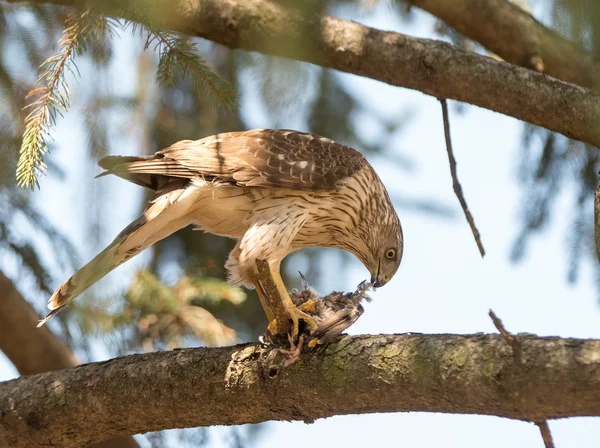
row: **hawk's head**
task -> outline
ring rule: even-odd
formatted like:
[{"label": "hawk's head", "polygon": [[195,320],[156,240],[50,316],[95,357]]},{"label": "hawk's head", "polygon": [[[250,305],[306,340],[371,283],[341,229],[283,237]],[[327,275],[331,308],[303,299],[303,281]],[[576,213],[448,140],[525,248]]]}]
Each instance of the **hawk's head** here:
[{"label": "hawk's head", "polygon": [[377,228],[373,229],[377,232],[375,238],[376,243],[372,249],[371,257],[372,261],[370,266],[367,266],[371,274],[371,281],[374,287],[380,287],[389,282],[399,268],[403,253],[403,235],[401,226],[398,219],[395,223],[381,225]]},{"label": "hawk's head", "polygon": [[403,235],[401,225],[395,212],[392,219],[386,219],[381,222],[371,223],[361,227],[360,236],[360,241],[356,241],[351,251],[360,259],[371,274],[371,282],[374,287],[380,287],[388,283],[395,274],[399,267],[403,253]]}]

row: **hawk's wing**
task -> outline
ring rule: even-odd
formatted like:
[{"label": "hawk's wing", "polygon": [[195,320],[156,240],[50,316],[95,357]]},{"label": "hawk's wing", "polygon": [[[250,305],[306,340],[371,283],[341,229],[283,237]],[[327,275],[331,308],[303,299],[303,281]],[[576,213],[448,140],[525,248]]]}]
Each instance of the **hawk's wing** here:
[{"label": "hawk's wing", "polygon": [[242,186],[279,187],[298,189],[326,190],[334,188],[337,183],[368,165],[363,156],[354,149],[317,135],[288,130],[255,130],[251,131],[219,134],[195,141],[183,140],[149,157],[105,157],[98,163],[108,171],[100,175],[115,174],[140,185],[157,190],[173,178],[193,178],[200,177],[235,183]]}]

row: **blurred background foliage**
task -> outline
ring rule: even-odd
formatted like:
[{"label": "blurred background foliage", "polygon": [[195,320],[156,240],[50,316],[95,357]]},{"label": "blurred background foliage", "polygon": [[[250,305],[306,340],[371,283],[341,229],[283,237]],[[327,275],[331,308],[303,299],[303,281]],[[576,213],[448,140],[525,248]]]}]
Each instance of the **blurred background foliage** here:
[{"label": "blurred background foliage", "polygon": [[[84,77],[66,76],[64,88],[74,92],[76,114],[80,115],[86,134],[88,163],[80,168],[92,177],[99,172],[94,163],[106,154],[133,154],[122,142],[133,137],[141,154],[150,154],[181,139],[196,139],[219,132],[249,129],[240,112],[248,101],[255,101],[269,118],[269,127],[278,127],[287,122],[373,154],[380,153],[399,169],[414,170],[411,160],[387,153],[386,143],[408,123],[408,112],[400,107],[395,120],[383,117],[353,96],[335,72],[299,62],[233,50],[203,40],[166,34],[159,30],[138,27],[111,19],[110,32],[96,33],[74,58]],[[267,323],[255,293],[232,288],[225,283],[224,262],[234,242],[186,228],[149,249],[148,262],[121,293],[106,295],[96,289],[87,294],[92,300],[78,300],[58,317],[58,327],[74,348],[92,357],[99,345],[109,356],[190,345],[219,345],[254,339],[264,331]],[[43,62],[57,53],[67,18],[66,10],[58,7],[0,3],[0,269],[20,285],[41,315],[48,293],[93,253],[74,247],[68,235],[61,234],[38,210],[33,192],[18,188],[15,173],[27,121],[26,94],[34,88]],[[569,281],[576,281],[580,260],[594,255],[592,208],[583,206],[594,194],[598,168],[598,150],[524,123],[521,159],[514,169],[522,185],[521,230],[516,236],[512,256],[516,262],[526,254],[528,241],[552,222],[554,204],[564,188],[570,193],[573,209],[565,236],[569,257],[565,264]],[[555,0],[544,4],[545,20],[561,33],[600,57],[600,8],[594,0]],[[85,186],[86,201],[85,224],[91,247],[97,247],[104,236],[103,210],[114,207],[113,198],[99,186]],[[131,95],[120,95],[107,82],[107,72],[114,68],[116,48],[125,42],[136,50],[125,70],[135,75],[135,88]],[[395,204],[449,218],[448,207],[432,198],[419,198],[407,195],[393,197]],[[373,9],[378,1],[339,1],[317,2],[320,13],[333,14]],[[306,276],[317,285],[320,280],[320,250],[308,250],[290,257],[306,268]],[[485,51],[440,22],[434,27],[439,36],[468,50]],[[400,1],[387,0],[387,7],[404,20],[411,20],[414,9]],[[44,159],[50,176],[60,179],[63,174],[49,153]],[[182,431],[180,435],[192,445],[198,440],[205,442],[202,431]],[[377,138],[357,131],[363,121],[378,127]],[[160,433],[147,437],[152,444],[160,447],[165,440]],[[53,151],[52,126],[43,141]],[[231,445],[239,445],[240,436],[234,429]],[[314,12],[315,2],[305,2],[305,11]],[[341,270],[346,255],[336,254]],[[146,195],[138,205],[139,212],[145,207]],[[56,109],[59,116],[67,102]]]},{"label": "blurred background foliage", "polygon": [[[593,199],[597,184],[600,165],[600,154],[596,148],[530,124],[523,123],[521,154],[514,169],[521,186],[521,203],[519,208],[520,230],[515,237],[510,258],[515,262],[519,262],[527,255],[528,242],[551,224],[554,217],[570,223],[565,231],[565,274],[568,282],[576,282],[581,262],[586,259],[596,261],[594,237]],[[566,38],[581,45],[596,58],[600,60],[600,3],[594,0],[553,0],[549,1],[529,0],[512,0],[514,4],[533,14],[536,18]],[[438,19],[435,30],[438,34],[465,50],[475,51],[497,57],[477,43],[467,38]],[[558,216],[552,211],[565,191],[572,205],[572,212],[567,216]],[[597,276],[599,293],[600,289],[600,276]],[[410,15],[413,8],[406,5]],[[456,110],[464,109],[464,105]]]},{"label": "blurred background foliage", "polygon": [[[565,260],[568,281],[575,282],[583,259],[596,259],[594,240],[593,208],[590,204],[597,186],[600,155],[596,148],[537,127],[524,123],[522,152],[517,174],[523,187],[521,209],[522,229],[515,241],[511,258],[517,261],[524,256],[528,239],[546,228],[556,216],[553,209],[559,197],[560,192],[565,190],[569,192],[572,212],[567,218],[570,222],[565,234],[565,245],[567,256]],[[593,0],[553,0],[550,7],[544,8],[546,19],[557,32],[574,42],[578,43],[594,56],[596,60],[600,60],[600,4]],[[600,277],[597,277],[600,290]]]}]

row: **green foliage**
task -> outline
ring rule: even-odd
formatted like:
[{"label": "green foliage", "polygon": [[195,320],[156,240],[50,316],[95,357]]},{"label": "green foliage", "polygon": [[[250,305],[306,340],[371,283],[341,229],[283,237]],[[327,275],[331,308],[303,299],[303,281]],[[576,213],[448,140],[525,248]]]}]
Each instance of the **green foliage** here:
[{"label": "green foliage", "polygon": [[[511,255],[514,260],[522,259],[527,249],[527,244],[532,237],[546,229],[549,224],[556,221],[569,222],[565,234],[567,277],[570,282],[576,281],[579,267],[582,260],[591,260],[593,266],[597,266],[593,237],[593,200],[598,178],[597,174],[600,161],[600,153],[597,149],[529,124],[524,124],[520,162],[518,177],[522,185],[521,218],[521,229],[516,238]],[[554,0],[552,7],[548,12],[554,27],[565,37],[580,44],[598,58],[600,54],[600,4],[593,0]],[[572,210],[567,216],[559,216],[553,210],[560,197],[569,194]]]},{"label": "green foliage", "polygon": [[571,40],[579,43],[596,56],[596,58],[600,56],[600,4],[595,0],[554,0],[553,8],[550,9],[553,23],[553,27],[566,37]]},{"label": "green foliage", "polygon": [[230,83],[211,70],[203,59],[198,55],[196,44],[188,38],[147,28],[148,36],[146,43],[146,49],[154,44],[159,53],[159,60],[157,78],[159,85],[164,89],[175,87],[179,80],[191,77],[194,90],[206,97],[209,101],[224,105],[230,109],[238,106],[237,100],[238,96]]},{"label": "green foliage", "polygon": [[85,52],[92,39],[113,32],[113,22],[91,11],[87,11],[80,15],[69,15],[66,22],[67,26],[59,43],[60,47],[58,51],[44,62],[41,67],[42,71],[37,82],[38,87],[31,90],[26,98],[34,100],[26,107],[31,110],[25,121],[25,128],[17,170],[17,180],[20,186],[27,188],[39,187],[38,177],[45,172],[47,167],[43,160],[43,155],[49,151],[46,141],[49,135],[49,129],[55,125],[56,118],[68,109],[70,101],[69,89],[66,82],[66,76],[67,70],[76,75],[77,68],[73,61],[75,55],[80,55]]},{"label": "green foliage", "polygon": [[568,264],[568,280],[574,282],[577,278],[578,268],[581,260],[590,257],[595,260],[593,236],[593,201],[597,180],[597,167],[600,162],[600,154],[597,149],[581,143],[528,124],[524,125],[523,142],[520,165],[518,172],[519,180],[523,186],[523,196],[521,204],[521,229],[514,243],[511,258],[517,262],[524,256],[529,239],[536,234],[541,232],[557,217],[553,210],[563,191],[572,192],[572,212],[568,214],[569,225],[565,237],[569,255],[565,257]]},{"label": "green foliage", "polygon": [[[64,270],[71,269],[76,265],[75,250],[66,237],[47,222],[35,208],[26,199],[23,195],[11,191],[0,184],[0,203],[5,204],[5,207],[0,207],[0,254],[9,253],[20,262],[22,272],[27,272],[34,280],[39,290],[49,294],[53,291],[52,286],[52,265],[57,266]],[[41,245],[42,241],[51,248],[52,258],[42,257]],[[23,231],[23,227],[33,229],[29,231]],[[0,269],[5,268],[0,263]]]},{"label": "green foliage", "polygon": [[[258,57],[157,29],[149,16],[148,27],[120,21],[111,23],[114,28],[132,26],[137,38],[143,39],[144,47],[112,33],[89,39],[84,57],[74,56],[83,74],[76,97],[81,103],[83,129],[87,132],[90,162],[67,167],[69,176],[76,170],[91,178],[97,171],[91,160],[112,151],[121,154],[150,153],[183,139],[194,139],[219,132],[256,127],[256,118],[243,115],[236,106],[236,90],[243,94],[244,101],[257,91],[269,113],[260,126],[283,126],[282,116],[298,118],[295,127],[320,133],[363,150],[376,152],[384,149],[387,141],[405,121],[403,116],[383,118],[351,95],[338,74],[319,68],[266,56]],[[60,329],[79,353],[86,351],[89,359],[97,359],[98,353],[111,356],[137,351],[197,344],[229,344],[237,340],[254,339],[265,330],[267,322],[259,301],[252,292],[245,293],[224,283],[224,261],[235,242],[186,228],[152,247],[147,272],[139,272],[125,293],[105,294],[105,283],[75,301],[51,325],[62,324]],[[20,30],[19,49],[28,57],[13,62],[4,57],[0,66],[0,95],[7,92],[11,109],[20,113],[25,92],[30,89],[31,73],[53,49],[49,47],[63,27],[65,9],[48,7],[42,10],[55,24],[39,15],[30,29],[12,19],[14,30]],[[58,238],[52,240],[66,252],[53,247],[56,260],[68,260],[67,252],[93,255],[95,232],[104,237],[105,225],[118,214],[125,214],[131,211],[115,205],[115,197],[120,194],[106,180],[76,185],[84,192],[73,197],[72,211],[78,227],[86,229],[82,247],[70,248]],[[47,289],[55,286],[73,271],[57,273],[43,256],[42,240],[34,236],[25,240],[38,254]],[[134,74],[134,90],[111,92],[110,71],[116,69]],[[312,271],[306,272],[314,285],[323,277],[322,252],[314,250],[307,254]],[[375,142],[355,121],[370,117],[387,130]],[[23,121],[16,112],[10,119],[11,148],[19,143]],[[12,186],[8,194],[21,196],[27,204],[35,195]],[[117,68],[111,52],[122,55],[125,48],[131,58]],[[158,438],[156,446],[168,446],[173,433]],[[53,158],[46,155],[43,161],[56,174],[59,168],[51,165]],[[21,243],[14,231],[5,237],[7,242]],[[35,218],[33,226],[48,224],[45,216]],[[257,79],[260,89],[245,82],[249,75]],[[336,2],[331,5],[354,8],[352,1]],[[8,179],[14,183],[14,166],[7,166]],[[142,209],[148,197],[141,197],[137,209]],[[38,29],[43,31],[44,39],[36,39]],[[50,124],[44,137],[49,144],[48,133],[53,130]],[[343,260],[340,256],[338,268],[343,269]],[[8,82],[2,85],[4,72]],[[106,211],[119,208],[114,214]],[[72,84],[68,74],[65,82]],[[180,271],[187,274],[178,279]],[[91,62],[93,70],[86,70]]]},{"label": "green foliage", "polygon": [[92,97],[83,111],[84,123],[87,134],[89,153],[92,160],[96,161],[108,154],[109,146],[109,133],[111,126],[108,117],[118,115],[124,117],[130,117],[138,105],[138,99],[104,94],[100,93]]},{"label": "green foliage", "polygon": [[118,302],[111,298],[109,303],[102,303],[108,299],[99,299],[100,306],[92,305],[91,308],[74,305],[77,320],[82,334],[94,334],[104,337],[111,335],[116,329],[122,334],[127,335],[123,339],[123,351],[137,350],[142,347],[149,351],[163,346],[171,348],[181,346],[184,339],[190,337],[201,341],[208,345],[228,345],[236,341],[236,332],[216,318],[213,314],[202,306],[220,302],[226,302],[233,306],[241,304],[247,297],[241,289],[232,287],[222,280],[211,279],[198,275],[182,276],[174,286],[167,285],[153,274],[146,271],[139,270],[120,307],[113,306]]},{"label": "green foliage", "polygon": [[[25,128],[16,175],[19,186],[27,188],[39,187],[39,176],[46,172],[47,166],[44,161],[44,156],[49,150],[47,143],[50,131],[55,126],[57,117],[66,112],[70,104],[70,96],[66,78],[67,71],[79,76],[79,72],[74,62],[74,56],[82,54],[91,48],[95,62],[110,59],[106,37],[114,37],[117,27],[122,23],[102,16],[91,9],[79,15],[70,14],[65,21],[67,26],[59,43],[59,50],[41,65],[42,72],[39,76],[36,88],[32,89],[26,97],[33,101],[26,107],[31,110],[25,121]],[[148,25],[143,27],[147,32],[146,49],[153,45],[159,54],[159,60],[157,78],[159,85],[164,88],[174,87],[181,79],[191,77],[195,90],[201,93],[210,101],[224,105],[230,109],[237,106],[237,93],[232,89],[230,84],[210,69],[204,60],[198,55],[196,44],[189,39],[168,33]],[[98,134],[91,136],[93,146],[103,143],[103,135]],[[0,80],[7,77],[0,69]],[[133,25],[134,31],[139,27]]]},{"label": "green foliage", "polygon": [[[519,165],[517,171],[518,179],[521,184],[520,226],[511,251],[511,259],[516,263],[526,255],[530,239],[542,232],[552,223],[560,220],[569,221],[565,234],[567,277],[569,282],[576,282],[581,261],[587,259],[592,261],[593,266],[597,266],[593,237],[593,199],[596,186],[600,154],[597,149],[530,124],[523,122],[523,133]],[[597,59],[600,57],[600,2],[593,0],[554,0],[543,4],[546,17],[539,17],[544,23],[547,19],[552,22],[551,27],[564,37],[580,45]],[[441,21],[437,21],[435,31],[457,46],[470,51],[487,51]],[[553,212],[558,199],[566,192],[571,195],[572,211],[565,218]],[[530,13],[534,7],[542,4],[542,0],[512,0],[514,4]],[[600,292],[600,276],[597,286]]]}]

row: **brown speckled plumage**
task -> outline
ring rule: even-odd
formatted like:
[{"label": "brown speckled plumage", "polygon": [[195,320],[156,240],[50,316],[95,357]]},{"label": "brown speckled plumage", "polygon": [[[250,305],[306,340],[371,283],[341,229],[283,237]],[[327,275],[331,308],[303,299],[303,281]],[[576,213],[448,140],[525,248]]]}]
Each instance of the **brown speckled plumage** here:
[{"label": "brown speckled plumage", "polygon": [[[402,257],[403,241],[400,223],[384,187],[373,169],[358,151],[317,135],[288,130],[254,130],[213,135],[197,141],[181,141],[148,157],[107,157],[98,162],[106,171],[99,176],[114,174],[156,192],[144,214],[130,225],[102,252],[60,287],[49,300],[49,307],[54,314],[111,270],[157,241],[190,224],[202,230],[239,240],[226,263],[232,283],[252,287],[256,274],[254,264],[255,259],[266,259],[272,269],[278,271],[281,260],[291,252],[310,246],[333,247],[348,250],[357,256],[381,284],[387,282],[396,271]],[[393,258],[384,256],[391,247],[395,250]]]}]

